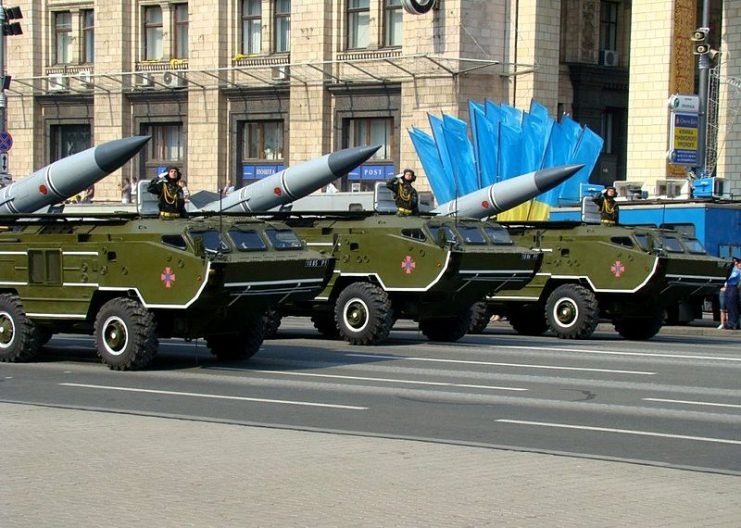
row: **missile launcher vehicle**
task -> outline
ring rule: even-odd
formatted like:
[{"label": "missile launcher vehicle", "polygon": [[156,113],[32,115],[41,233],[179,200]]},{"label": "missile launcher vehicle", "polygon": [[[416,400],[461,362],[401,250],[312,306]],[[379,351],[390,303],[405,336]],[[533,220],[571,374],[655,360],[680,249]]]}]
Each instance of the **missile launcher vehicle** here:
[{"label": "missile launcher vehicle", "polygon": [[707,255],[701,243],[676,231],[650,228],[585,224],[573,222],[550,222],[507,226],[516,244],[544,253],[542,266],[533,281],[520,290],[503,289],[474,308],[472,332],[481,332],[492,314],[507,315],[514,329],[522,335],[540,335],[549,330],[562,339],[587,339],[592,335],[600,319],[611,321],[619,334],[627,339],[644,340],[652,338],[661,328],[666,308],[691,295],[707,295],[716,292],[724,283],[730,265],[726,261]]},{"label": "missile launcher vehicle", "polygon": [[282,315],[310,316],[318,331],[327,336],[341,336],[352,345],[376,345],[386,339],[397,318],[408,318],[418,321],[421,332],[432,341],[454,341],[465,335],[470,324],[471,305],[501,288],[516,289],[530,281],[540,264],[540,253],[514,245],[506,231],[495,223],[441,216],[401,216],[361,211],[344,213],[294,213],[285,220],[310,247],[321,251],[326,258],[335,258],[336,266],[331,279],[322,292],[310,301],[284,303],[271,312],[269,336],[277,330]]},{"label": "missile launcher vehicle", "polygon": [[157,351],[159,338],[204,338],[211,352],[220,359],[245,359],[256,353],[263,340],[265,309],[279,301],[300,302],[315,298],[324,288],[332,269],[333,257],[307,249],[292,229],[281,223],[234,215],[211,216],[166,220],[125,213],[85,217],[65,215],[9,216],[0,219],[0,361],[30,361],[45,342],[58,332],[94,334],[98,356],[113,370],[145,369]]}]

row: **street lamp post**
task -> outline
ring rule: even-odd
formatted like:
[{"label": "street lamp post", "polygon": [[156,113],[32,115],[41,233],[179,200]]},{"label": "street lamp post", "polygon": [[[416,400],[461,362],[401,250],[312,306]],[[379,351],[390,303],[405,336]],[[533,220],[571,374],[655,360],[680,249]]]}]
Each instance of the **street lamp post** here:
[{"label": "street lamp post", "polygon": [[[699,102],[698,123],[698,142],[697,165],[700,177],[705,177],[706,165],[707,120],[708,94],[709,70],[711,66],[711,60],[708,52],[709,44],[705,52],[698,54],[699,80],[698,93]],[[705,30],[705,38],[707,38],[709,25],[709,0],[703,0],[701,29]]]}]

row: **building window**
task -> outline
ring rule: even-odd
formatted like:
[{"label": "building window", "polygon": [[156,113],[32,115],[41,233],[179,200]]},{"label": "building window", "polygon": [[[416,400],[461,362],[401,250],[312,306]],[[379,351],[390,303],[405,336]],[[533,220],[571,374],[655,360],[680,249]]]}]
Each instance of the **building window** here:
[{"label": "building window", "polygon": [[188,58],[188,3],[174,4],[174,57],[182,59]]},{"label": "building window", "polygon": [[144,9],[144,60],[160,60],[163,56],[163,27],[162,10],[160,6],[146,6]]},{"label": "building window", "polygon": [[82,50],[81,55],[82,63],[90,64],[94,63],[94,11],[91,9],[81,10],[82,25]]},{"label": "building window", "polygon": [[600,50],[617,50],[617,29],[618,7],[618,2],[602,1],[600,8]]},{"label": "building window", "polygon": [[284,150],[284,125],[282,120],[278,121],[255,121],[245,122],[243,132],[243,147],[242,158],[244,161],[249,160],[253,161],[258,160],[262,161],[267,160],[283,160]]},{"label": "building window", "polygon": [[288,52],[290,49],[290,22],[291,0],[276,0],[275,5],[275,52],[279,53],[284,52]]},{"label": "building window", "polygon": [[385,0],[384,23],[385,28],[384,33],[384,43],[386,47],[398,47],[402,45],[402,26],[403,12],[401,4],[401,0]]},{"label": "building window", "polygon": [[367,48],[369,44],[369,40],[370,0],[348,0],[347,20],[348,28],[348,49]]},{"label": "building window", "polygon": [[79,152],[86,150],[92,146],[91,129],[90,124],[70,124],[68,125],[52,125],[50,128],[50,151],[49,155],[50,163]]},{"label": "building window", "polygon": [[341,186],[343,190],[356,191],[373,191],[376,182],[386,180],[394,174],[394,167],[392,163],[393,135],[393,118],[368,118],[366,119],[346,119],[343,124],[345,148],[369,145],[381,145],[380,149],[374,154],[372,158],[346,176],[342,178]]},{"label": "building window", "polygon": [[262,29],[261,14],[261,0],[242,0],[242,54],[253,54],[261,53],[261,33]]},{"label": "building window", "polygon": [[168,165],[174,165],[182,168],[185,157],[185,139],[182,123],[169,123],[161,124],[147,124],[143,126],[143,135],[149,135],[153,138],[147,143],[145,158],[145,178],[152,178],[158,175]]},{"label": "building window", "polygon": [[55,34],[54,47],[54,60],[55,64],[68,64],[71,60],[72,29],[71,12],[56,12],[54,15],[54,30]]}]

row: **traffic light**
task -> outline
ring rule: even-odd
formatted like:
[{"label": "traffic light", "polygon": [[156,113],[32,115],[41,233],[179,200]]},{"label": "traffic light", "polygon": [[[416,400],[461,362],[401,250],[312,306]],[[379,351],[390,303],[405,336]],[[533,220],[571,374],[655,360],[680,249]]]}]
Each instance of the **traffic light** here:
[{"label": "traffic light", "polygon": [[693,53],[696,55],[702,55],[707,54],[710,50],[710,46],[707,40],[709,28],[699,28],[694,31],[691,40],[693,43]]}]

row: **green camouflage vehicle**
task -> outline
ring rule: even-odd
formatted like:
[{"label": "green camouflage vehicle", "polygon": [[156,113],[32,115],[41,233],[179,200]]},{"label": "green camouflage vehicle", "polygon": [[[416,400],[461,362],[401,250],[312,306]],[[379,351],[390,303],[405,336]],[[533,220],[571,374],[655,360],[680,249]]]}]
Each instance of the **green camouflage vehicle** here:
[{"label": "green camouflage vehicle", "polygon": [[94,334],[98,355],[111,369],[124,370],[146,368],[158,349],[158,338],[180,337],[185,339],[204,338],[213,354],[221,359],[243,359],[254,355],[263,341],[265,309],[281,300],[310,300],[324,288],[332,268],[332,258],[307,249],[292,230],[282,223],[235,216],[164,220],[123,214],[84,218],[58,215],[0,218],[0,360],[7,362],[30,360],[54,333],[63,332]]},{"label": "green camouflage vehicle", "polygon": [[482,331],[492,313],[507,315],[514,329],[523,335],[541,335],[549,329],[560,338],[585,339],[592,335],[600,319],[610,320],[619,334],[628,339],[643,340],[652,338],[661,329],[666,308],[691,295],[703,295],[715,293],[725,280],[729,265],[723,260],[707,255],[700,242],[676,231],[648,228],[551,222],[509,227],[509,231],[517,244],[543,252],[543,264],[533,281],[520,290],[504,290],[487,299],[486,304],[477,306],[475,312],[479,317],[473,322],[472,331]]},{"label": "green camouflage vehicle", "polygon": [[501,288],[516,289],[530,281],[539,266],[541,256],[536,252],[515,246],[507,232],[497,224],[477,220],[429,216],[397,216],[392,214],[359,213],[314,215],[310,214],[290,216],[286,221],[309,246],[336,260],[335,270],[325,289],[313,301],[282,304],[270,319],[270,333],[274,335],[283,314],[310,316],[318,332],[328,336],[340,335],[351,344],[374,345],[384,341],[397,318],[409,318],[419,322],[419,328],[425,336],[434,341],[454,341],[465,335],[470,324],[470,309],[473,304]]}]

